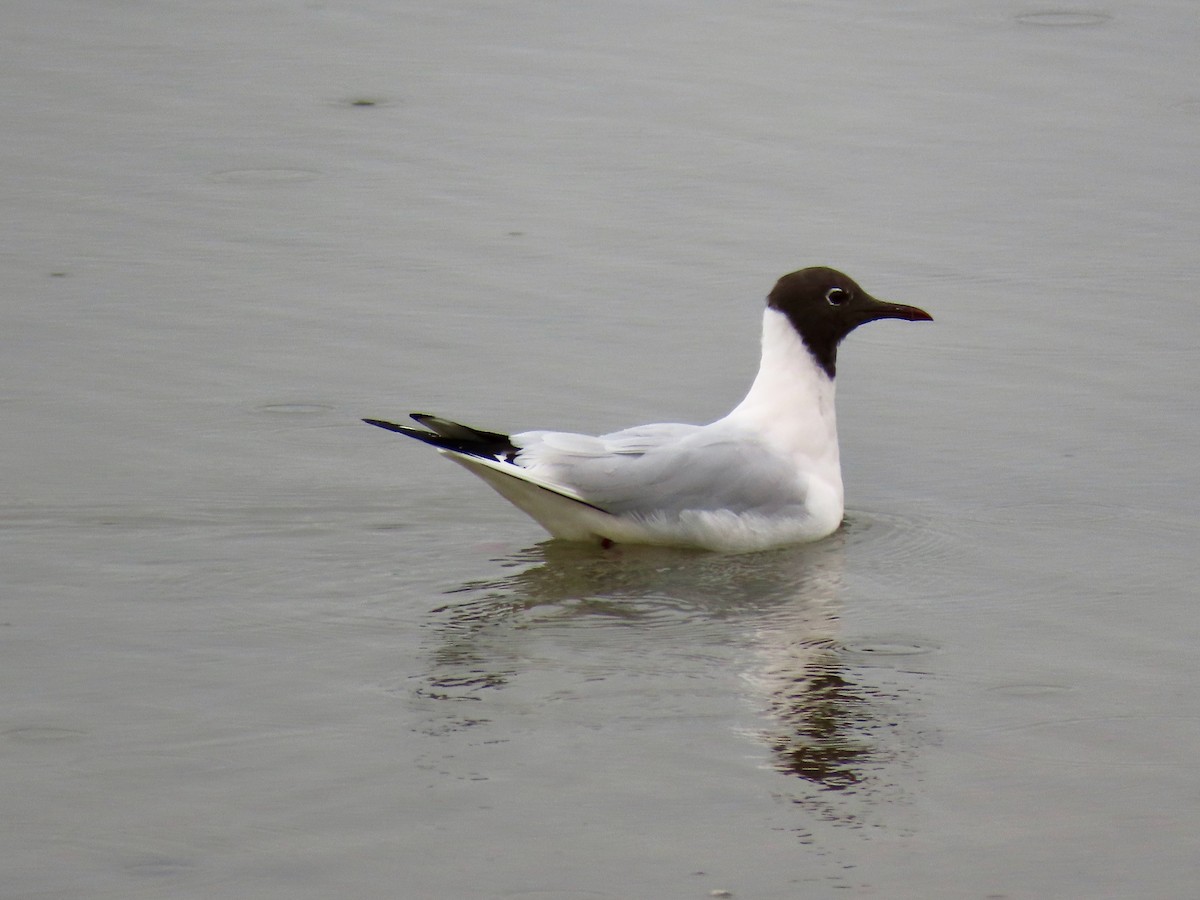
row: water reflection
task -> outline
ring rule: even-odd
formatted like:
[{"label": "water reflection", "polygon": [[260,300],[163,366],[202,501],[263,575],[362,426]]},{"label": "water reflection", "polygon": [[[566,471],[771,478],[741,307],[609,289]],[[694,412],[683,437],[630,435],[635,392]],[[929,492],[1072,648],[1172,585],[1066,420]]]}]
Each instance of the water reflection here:
[{"label": "water reflection", "polygon": [[[899,711],[894,697],[868,680],[868,670],[857,665],[838,642],[838,614],[844,567],[844,534],[815,545],[733,556],[652,548],[617,548],[607,552],[549,541],[498,562],[508,571],[502,577],[463,584],[430,614],[432,665],[418,693],[429,699],[480,702],[538,668],[553,668],[555,685],[600,681],[608,677],[639,675],[642,694],[632,700],[608,697],[597,718],[627,718],[648,712],[665,703],[662,697],[701,680],[720,687],[697,700],[693,686],[686,710],[673,698],[671,712],[698,717],[712,714],[713,701],[736,691],[763,715],[752,736],[770,750],[771,766],[808,784],[810,792],[788,799],[818,808],[824,818],[848,822],[856,817],[817,804],[812,793],[876,791],[882,766],[897,756],[887,745]],[[571,699],[589,698],[588,690],[576,689]],[[473,715],[468,721],[475,725],[488,717]]]},{"label": "water reflection", "polygon": [[858,827],[866,823],[868,809],[905,796],[905,763],[921,737],[902,702],[902,691],[890,687],[847,664],[841,646],[796,646],[781,648],[767,645],[762,652],[767,661],[756,679],[767,689],[763,692],[769,723],[757,736],[770,748],[775,769],[803,780],[786,798],[829,823]]},{"label": "water reflection", "polygon": [[863,706],[868,698],[844,677],[833,653],[824,665],[814,661],[798,680],[796,691],[781,695],[773,706],[783,728],[768,736],[779,768],[829,789],[840,790],[860,783],[863,779],[854,764],[870,754],[870,745],[854,733],[864,723]]}]

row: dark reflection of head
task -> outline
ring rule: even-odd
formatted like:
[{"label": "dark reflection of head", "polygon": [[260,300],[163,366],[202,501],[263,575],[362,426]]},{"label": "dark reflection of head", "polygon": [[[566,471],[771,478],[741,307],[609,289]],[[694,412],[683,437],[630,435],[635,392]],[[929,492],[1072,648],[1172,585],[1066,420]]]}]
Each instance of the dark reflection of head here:
[{"label": "dark reflection of head", "polygon": [[870,746],[856,735],[856,727],[863,712],[862,705],[865,699],[857,687],[842,676],[835,655],[831,653],[827,665],[814,664],[804,679],[803,691],[777,700],[771,705],[777,718],[792,729],[767,736],[779,768],[830,790],[842,790],[861,782],[861,776],[854,764],[870,754]]}]

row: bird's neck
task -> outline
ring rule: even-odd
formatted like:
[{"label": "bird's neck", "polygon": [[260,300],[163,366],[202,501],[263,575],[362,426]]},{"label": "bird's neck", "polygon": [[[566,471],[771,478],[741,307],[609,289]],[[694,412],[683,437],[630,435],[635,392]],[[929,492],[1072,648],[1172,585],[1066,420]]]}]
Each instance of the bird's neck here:
[{"label": "bird's neck", "polygon": [[806,465],[824,468],[831,480],[835,479],[840,489],[840,468],[836,425],[834,381],[814,358],[786,315],[768,307],[764,312],[761,361],[758,373],[747,395],[729,415],[729,419],[748,425],[764,436],[781,451],[802,458]]}]

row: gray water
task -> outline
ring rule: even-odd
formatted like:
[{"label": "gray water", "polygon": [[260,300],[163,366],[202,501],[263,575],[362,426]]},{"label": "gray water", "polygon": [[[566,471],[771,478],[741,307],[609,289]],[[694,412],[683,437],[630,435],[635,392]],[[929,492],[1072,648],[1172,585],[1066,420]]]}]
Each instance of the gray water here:
[{"label": "gray water", "polygon": [[[1197,252],[1200,20],[1191,1],[1052,7],[1033,2],[653,3],[137,2],[9,2],[0,31],[2,278],[0,625],[0,896],[16,898],[707,898],[1179,898],[1200,882],[1200,617],[1195,610],[1200,519]],[[845,530],[822,544],[742,556],[561,546],[456,466],[356,420],[426,409],[491,428],[607,430],[648,421],[711,421],[740,399],[755,369],[761,300],[779,274],[811,263],[838,266],[878,295],[930,309],[935,324],[879,323],[853,335],[841,352],[838,396],[849,510]]]}]

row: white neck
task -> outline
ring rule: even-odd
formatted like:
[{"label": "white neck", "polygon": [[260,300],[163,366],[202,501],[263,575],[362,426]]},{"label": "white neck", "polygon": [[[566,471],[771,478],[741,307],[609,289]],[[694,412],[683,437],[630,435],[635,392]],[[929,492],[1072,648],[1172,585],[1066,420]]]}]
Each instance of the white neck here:
[{"label": "white neck", "polygon": [[795,457],[804,468],[820,475],[840,496],[842,490],[834,398],[836,385],[815,360],[785,314],[768,307],[764,313],[760,368],[748,394],[726,418],[729,423],[751,427],[779,452]]}]

